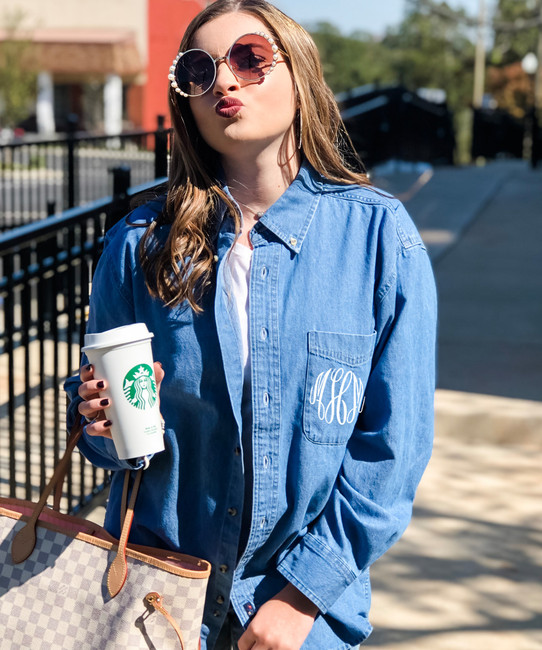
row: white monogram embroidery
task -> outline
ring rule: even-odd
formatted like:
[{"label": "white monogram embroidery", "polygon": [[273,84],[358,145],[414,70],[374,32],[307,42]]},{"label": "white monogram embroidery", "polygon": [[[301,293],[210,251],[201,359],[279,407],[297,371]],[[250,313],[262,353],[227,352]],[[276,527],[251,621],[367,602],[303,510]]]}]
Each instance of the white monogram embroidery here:
[{"label": "white monogram embroidery", "polygon": [[[341,368],[334,370],[330,369],[319,374],[310,392],[309,399],[310,405],[318,404],[317,411],[319,419],[331,424],[335,419],[340,424],[353,423],[357,416],[363,409],[363,394],[364,390],[363,383],[350,369],[346,371]],[[328,400],[326,405],[324,399]]]}]

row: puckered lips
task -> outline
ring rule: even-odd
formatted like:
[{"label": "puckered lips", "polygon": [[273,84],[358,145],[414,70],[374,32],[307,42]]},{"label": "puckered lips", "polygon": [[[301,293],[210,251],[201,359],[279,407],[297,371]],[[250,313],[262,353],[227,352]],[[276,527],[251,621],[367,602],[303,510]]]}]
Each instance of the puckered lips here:
[{"label": "puckered lips", "polygon": [[241,109],[244,105],[239,99],[232,97],[224,97],[217,104],[215,109],[217,114],[222,117],[227,118],[231,118],[235,116]]}]

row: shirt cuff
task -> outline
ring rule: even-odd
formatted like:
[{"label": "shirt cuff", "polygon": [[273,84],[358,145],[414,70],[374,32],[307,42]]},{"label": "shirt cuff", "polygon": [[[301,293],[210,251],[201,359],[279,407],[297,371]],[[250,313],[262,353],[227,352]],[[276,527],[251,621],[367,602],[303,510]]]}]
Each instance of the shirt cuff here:
[{"label": "shirt cuff", "polygon": [[348,586],[358,577],[341,557],[318,538],[310,533],[306,533],[280,562],[277,568],[280,573],[300,591],[305,595],[325,614]]}]

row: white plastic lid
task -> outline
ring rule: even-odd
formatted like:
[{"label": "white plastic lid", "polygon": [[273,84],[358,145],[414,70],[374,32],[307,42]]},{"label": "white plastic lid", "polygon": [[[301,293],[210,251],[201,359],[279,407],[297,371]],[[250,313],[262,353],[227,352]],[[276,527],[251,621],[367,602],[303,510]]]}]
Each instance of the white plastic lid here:
[{"label": "white plastic lid", "polygon": [[135,323],[128,325],[119,327],[98,333],[85,334],[83,352],[87,350],[114,347],[120,345],[133,343],[152,338],[153,334],[148,329],[145,323]]}]

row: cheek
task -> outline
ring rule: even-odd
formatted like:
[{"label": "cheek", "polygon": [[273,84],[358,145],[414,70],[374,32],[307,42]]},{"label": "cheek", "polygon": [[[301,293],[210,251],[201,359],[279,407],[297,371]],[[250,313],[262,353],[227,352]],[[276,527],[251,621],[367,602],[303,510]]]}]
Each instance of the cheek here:
[{"label": "cheek", "polygon": [[270,83],[267,88],[263,89],[261,105],[264,116],[266,121],[273,122],[277,124],[288,125],[293,122],[297,110],[294,90],[289,79],[285,80],[279,80],[279,83]]}]

